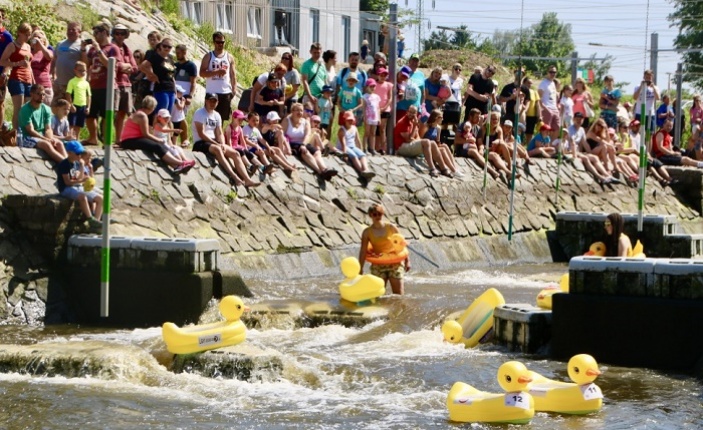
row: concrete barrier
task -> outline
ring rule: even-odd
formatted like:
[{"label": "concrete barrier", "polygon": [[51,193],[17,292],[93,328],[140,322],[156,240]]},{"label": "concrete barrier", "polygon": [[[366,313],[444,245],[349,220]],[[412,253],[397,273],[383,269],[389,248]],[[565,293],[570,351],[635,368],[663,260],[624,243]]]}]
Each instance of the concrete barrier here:
[{"label": "concrete barrier", "polygon": [[[219,241],[212,239],[130,237],[118,236],[110,238],[111,258],[111,267],[116,268],[177,271],[190,273],[218,270]],[[67,257],[69,264],[83,266],[99,266],[101,262],[102,237],[98,235],[74,235],[69,238],[68,244]]]},{"label": "concrete barrier", "polygon": [[527,304],[506,304],[496,308],[494,312],[494,342],[500,345],[506,346],[512,351],[520,351],[524,353],[536,353],[545,348],[551,340],[552,312]]},{"label": "concrete barrier", "polygon": [[703,300],[703,261],[697,261],[682,259],[658,260],[653,271],[654,284],[659,288],[660,296],[676,299]]},{"label": "concrete barrier", "polygon": [[658,291],[653,287],[654,279],[653,275],[656,259],[636,259],[617,257],[573,257],[569,263],[569,290],[571,294],[605,295],[643,296],[658,296]]}]

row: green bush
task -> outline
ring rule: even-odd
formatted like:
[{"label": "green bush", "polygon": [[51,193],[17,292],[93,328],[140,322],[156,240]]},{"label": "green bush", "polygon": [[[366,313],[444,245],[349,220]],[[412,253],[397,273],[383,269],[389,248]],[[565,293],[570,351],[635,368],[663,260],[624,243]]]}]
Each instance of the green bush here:
[{"label": "green bush", "polygon": [[21,23],[25,22],[31,25],[37,25],[44,31],[50,44],[54,45],[65,38],[65,25],[57,16],[56,7],[42,2],[30,2],[23,4],[13,4],[6,9],[7,18],[6,27],[10,33],[15,34],[18,27]]}]

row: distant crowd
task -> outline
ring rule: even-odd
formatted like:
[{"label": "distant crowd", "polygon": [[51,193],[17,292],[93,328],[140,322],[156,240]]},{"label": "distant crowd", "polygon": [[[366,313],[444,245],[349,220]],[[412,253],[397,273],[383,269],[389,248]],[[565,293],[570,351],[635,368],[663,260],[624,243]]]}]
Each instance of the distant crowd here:
[{"label": "distant crowd", "polygon": [[[377,52],[368,71],[360,64],[369,51],[349,54],[347,66],[337,71],[337,53],[313,42],[309,58],[296,70],[292,53],[284,53],[278,65],[256,77],[246,98],[233,108],[237,85],[236,61],[225,49],[225,35],[216,31],[212,37],[213,48],[197,64],[188,58],[188,49],[155,31],[148,34],[149,50],[131,50],[126,42],[130,33],[124,25],[97,24],[92,29],[92,38],[80,38],[84,28],[76,21],[67,24],[66,39],[51,48],[41,27],[22,23],[14,35],[0,27],[0,116],[4,115],[5,94],[9,90],[13,108],[12,129],[19,147],[42,149],[57,163],[60,194],[78,201],[92,227],[100,225],[100,194],[85,187],[101,160],[91,159],[89,146],[102,144],[107,113],[106,104],[113,94],[114,126],[117,145],[126,150],[143,150],[154,154],[178,174],[184,174],[196,165],[183,149],[188,148],[213,156],[235,186],[255,187],[278,170],[289,176],[297,174],[290,157],[297,157],[324,182],[340,173],[326,165],[325,156],[337,156],[354,167],[363,185],[376,175],[367,160],[371,156],[385,156],[388,152],[405,157],[423,157],[431,176],[463,177],[455,157],[469,158],[493,177],[508,183],[515,153],[527,172],[534,157],[579,159],[600,183],[636,182],[644,126],[654,132],[647,144],[648,172],[664,185],[671,183],[665,165],[683,165],[703,168],[701,125],[703,113],[700,96],[696,96],[690,113],[692,136],[685,146],[672,140],[673,121],[683,121],[683,111],[654,85],[652,71],[647,71],[633,94],[636,103],[631,113],[629,103],[619,104],[622,95],[611,76],[604,78],[605,87],[597,100],[581,77],[572,84],[559,85],[556,66],[548,67],[542,79],[536,82],[522,70],[515,70],[515,80],[500,88],[493,78],[496,66],[476,67],[465,76],[463,64],[455,64],[449,72],[435,66],[427,77],[419,68],[420,58],[415,54],[391,77],[386,54]],[[194,112],[190,124],[186,119],[198,76],[205,80],[205,105]],[[108,59],[115,58],[114,81],[108,82]],[[645,117],[640,117],[640,91],[645,91]],[[85,126],[87,137],[78,141]],[[389,135],[393,137],[393,147],[388,148]],[[388,124],[394,113],[396,124]],[[0,10],[0,25],[5,13]]]}]

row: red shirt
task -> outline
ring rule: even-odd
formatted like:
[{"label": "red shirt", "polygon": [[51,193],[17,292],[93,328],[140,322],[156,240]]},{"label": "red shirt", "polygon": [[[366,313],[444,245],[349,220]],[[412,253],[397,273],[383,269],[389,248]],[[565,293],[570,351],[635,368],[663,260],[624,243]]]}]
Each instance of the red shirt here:
[{"label": "red shirt", "polygon": [[130,74],[125,73],[121,71],[121,64],[130,64],[132,68],[133,72],[137,70],[137,65],[130,49],[126,44],[123,44],[122,47],[118,47],[122,56],[123,62],[116,65],[117,70],[116,73],[116,78],[118,86],[123,87],[131,87]]},{"label": "red shirt", "polygon": [[394,129],[394,147],[396,151],[398,150],[403,143],[406,143],[406,141],[400,133],[408,133],[412,130],[413,126],[409,119],[407,115],[399,120]]},{"label": "red shirt", "polygon": [[[88,67],[89,75],[89,79],[88,79],[91,89],[107,89],[107,67],[101,63],[99,54],[95,49],[91,49],[87,56],[89,63]],[[101,46],[101,49],[108,58],[115,57],[117,64],[124,62],[120,49],[115,45],[111,43],[106,44]],[[115,79],[113,82],[113,87],[117,89],[117,73],[115,73]]]},{"label": "red shirt", "polygon": [[[662,129],[661,129],[652,136],[652,151],[654,154],[655,158],[659,158],[665,155],[669,155],[661,151],[660,147],[671,149],[672,143],[672,138],[670,134]],[[663,135],[662,143],[659,146],[657,143],[657,135]]]}]

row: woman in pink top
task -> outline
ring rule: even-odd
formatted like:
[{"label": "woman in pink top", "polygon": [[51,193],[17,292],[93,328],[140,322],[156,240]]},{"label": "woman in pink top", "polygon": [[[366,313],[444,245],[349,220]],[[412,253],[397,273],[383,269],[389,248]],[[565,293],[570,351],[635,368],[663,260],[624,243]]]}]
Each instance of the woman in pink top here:
[{"label": "woman in pink top", "polygon": [[703,120],[703,105],[701,101],[701,96],[696,94],[693,98],[693,105],[690,110],[690,118],[692,129],[692,133],[695,133],[700,127]]},{"label": "woman in pink top", "polygon": [[387,139],[386,135],[387,123],[391,115],[391,107],[393,84],[394,83],[386,81],[389,75],[388,69],[382,67],[377,70],[378,80],[376,86],[375,92],[380,98],[380,110],[381,112],[380,123],[377,129],[378,133],[376,134],[381,137],[377,139],[376,138],[375,149],[379,154],[384,155],[387,147]]},{"label": "woman in pink top", "polygon": [[594,105],[593,98],[587,85],[584,79],[579,77],[575,81],[573,92],[571,98],[574,104],[573,107],[573,114],[579,112],[583,114],[584,120],[583,125],[584,129],[588,129],[590,120],[590,118],[587,112],[586,106],[587,104],[592,113]]},{"label": "woman in pink top", "polygon": [[34,78],[36,83],[44,86],[45,90],[43,100],[44,104],[51,105],[53,97],[52,80],[51,82],[50,68],[54,55],[53,49],[49,47],[47,39],[43,31],[39,30],[35,30],[29,40],[32,54],[31,65]]}]

